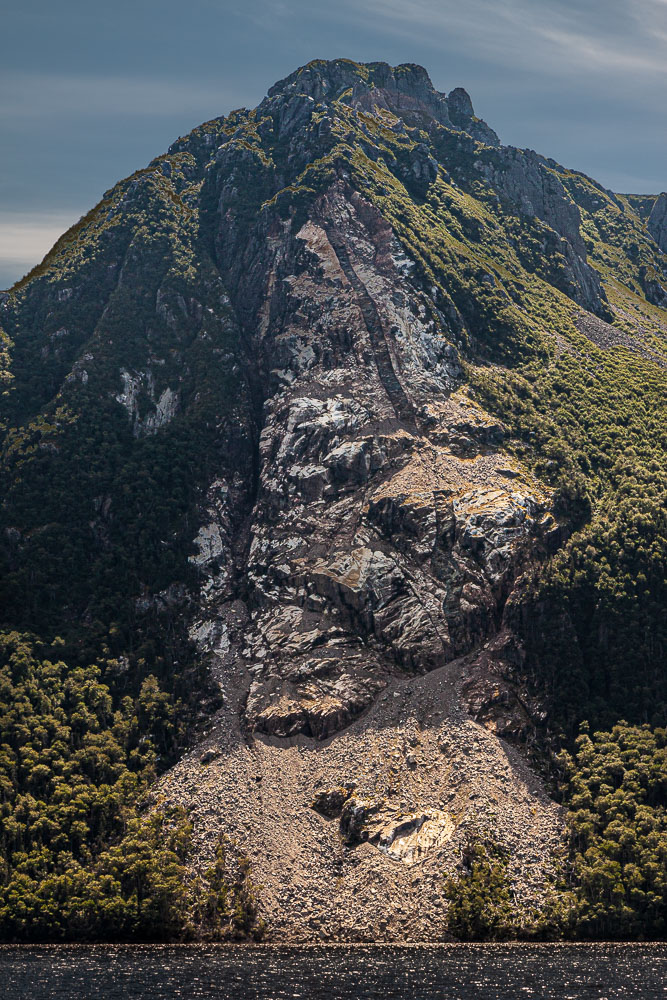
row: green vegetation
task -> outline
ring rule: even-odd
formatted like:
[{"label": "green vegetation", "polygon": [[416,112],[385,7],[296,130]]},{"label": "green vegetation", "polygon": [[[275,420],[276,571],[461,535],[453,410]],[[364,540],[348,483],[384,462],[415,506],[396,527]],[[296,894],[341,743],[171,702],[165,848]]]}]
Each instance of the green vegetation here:
[{"label": "green vegetation", "polygon": [[456,937],[462,940],[484,941],[514,939],[522,935],[518,909],[512,897],[507,870],[507,856],[491,839],[471,836],[463,852],[462,870],[458,878],[450,878],[445,881],[444,893],[449,902],[447,913],[447,929]]},{"label": "green vegetation", "polygon": [[565,753],[561,757],[563,772],[562,791],[569,810],[571,879],[575,900],[573,911],[575,929],[578,936],[601,938],[664,938],[667,932],[667,730],[618,723],[611,731],[588,734],[585,727],[571,756]]},{"label": "green vegetation", "polygon": [[[147,795],[158,774],[175,759],[200,719],[215,709],[217,697],[188,637],[183,606],[199,578],[190,560],[202,496],[213,475],[225,474],[220,455],[222,437],[252,480],[252,446],[243,437],[252,426],[252,404],[235,368],[236,325],[215,268],[199,244],[197,198],[201,181],[193,155],[179,151],[123,182],[57,244],[41,266],[15,288],[3,314],[1,369],[7,369],[7,389],[0,398],[0,627],[7,630],[0,644],[0,769],[2,784],[0,852],[0,940],[216,937],[260,932],[248,866],[230,844],[205,876],[194,876],[187,816],[159,813]],[[177,400],[171,421],[157,434],[147,421],[167,388]],[[117,399],[130,386],[126,409]]]},{"label": "green vegetation", "polygon": [[0,637],[0,939],[15,941],[121,939],[170,940],[193,935],[219,937],[261,933],[248,863],[222,841],[213,866],[198,879],[188,873],[191,827],[183,810],[139,812],[157,768],[156,744],[163,743],[172,726],[173,711],[153,676],[145,679],[137,697],[114,699],[97,666],[71,669],[58,657],[62,641],[47,649],[14,632]]},{"label": "green vegetation", "polygon": [[659,724],[667,714],[667,675],[664,669],[667,629],[664,610],[667,605],[667,490],[665,401],[667,388],[664,370],[627,351],[599,351],[589,346],[586,355],[562,354],[547,366],[529,365],[519,374],[480,370],[472,378],[479,397],[505,420],[511,429],[515,452],[555,489],[560,516],[575,530],[562,548],[536,572],[532,586],[526,589],[524,607],[515,614],[528,648],[530,676],[552,705],[552,722],[571,738],[583,715],[595,725],[611,726],[622,714],[631,721]]}]

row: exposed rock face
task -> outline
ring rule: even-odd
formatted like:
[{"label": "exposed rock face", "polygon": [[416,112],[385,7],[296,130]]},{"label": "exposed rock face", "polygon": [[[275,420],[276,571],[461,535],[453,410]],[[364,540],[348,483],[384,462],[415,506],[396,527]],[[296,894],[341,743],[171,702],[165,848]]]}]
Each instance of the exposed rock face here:
[{"label": "exposed rock face", "polygon": [[[167,386],[156,399],[154,382],[151,372],[132,373],[122,370],[121,375],[123,390],[114,398],[126,408],[132,421],[135,435],[152,434],[172,420],[178,409],[178,393]],[[140,414],[139,403],[142,392],[147,393],[152,404],[151,410],[142,418]]]},{"label": "exposed rock face", "polygon": [[667,290],[664,285],[659,279],[654,269],[650,269],[643,266],[640,269],[640,278],[645,296],[649,302],[662,308],[667,307]]},{"label": "exposed rock face", "polygon": [[[371,205],[340,182],[330,189],[295,236],[277,231],[270,241],[269,279],[253,320],[260,332],[261,364],[269,384],[259,449],[258,494],[250,526],[251,540],[246,572],[251,585],[250,619],[239,655],[252,676],[245,713],[250,728],[283,737],[301,732],[321,739],[342,727],[369,705],[395,671],[427,672],[470,650],[498,629],[504,605],[527,554],[545,550],[557,533],[547,494],[508,462],[493,443],[503,432],[464,395],[457,395],[461,372],[457,356],[434,319],[427,299],[411,287],[407,262],[389,227]],[[230,516],[222,498],[217,516],[197,538],[202,568],[213,543],[219,556]],[[221,605],[233,598],[233,579],[206,611],[219,621]]]},{"label": "exposed rock face", "polygon": [[311,804],[311,808],[323,815],[329,818],[341,815],[344,805],[351,798],[353,785],[322,790],[317,792]]},{"label": "exposed rock face", "polygon": [[667,192],[662,192],[656,199],[648,219],[647,228],[654,238],[656,242],[663,252],[667,254]]},{"label": "exposed rock face", "polygon": [[[302,95],[314,101],[331,100],[342,96],[350,105],[372,112],[380,107],[398,114],[410,124],[415,117],[421,123],[425,116],[446,127],[459,129],[490,145],[500,145],[496,132],[475,116],[471,99],[463,88],[457,88],[447,95],[435,91],[426,70],[416,64],[407,64],[394,68],[384,63],[368,64],[360,75],[359,66],[344,59],[331,62],[315,61],[296,71],[270,89],[267,100],[260,108],[270,107],[271,99],[278,99],[282,104],[294,95]],[[296,104],[288,100],[289,111],[281,117],[281,126],[292,125],[295,119],[291,113]]]},{"label": "exposed rock face", "polygon": [[594,313],[607,314],[605,304],[606,298],[598,272],[587,263],[586,251],[580,229],[581,219],[579,208],[566,191],[558,175],[545,159],[532,151],[503,147],[488,162],[480,162],[478,168],[482,174],[502,196],[510,200],[522,214],[542,220],[560,237],[560,246],[554,246],[551,252],[560,253],[564,258],[563,272],[566,282],[564,289],[577,302]]},{"label": "exposed rock face", "polygon": [[[352,797],[345,802],[340,819],[341,834],[348,847],[353,847],[360,843],[369,843],[391,858],[409,864],[416,862],[430,849],[443,847],[455,832],[455,825],[450,815],[439,809],[404,812],[394,810],[383,801],[364,800]],[[409,753],[408,760],[409,766],[416,767],[416,757]]]}]

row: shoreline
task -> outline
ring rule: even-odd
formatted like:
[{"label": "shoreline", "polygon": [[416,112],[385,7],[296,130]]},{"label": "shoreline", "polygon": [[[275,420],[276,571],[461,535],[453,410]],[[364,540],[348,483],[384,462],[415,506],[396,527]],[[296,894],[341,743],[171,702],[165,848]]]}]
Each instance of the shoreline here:
[{"label": "shoreline", "polygon": [[621,940],[580,941],[551,941],[533,942],[518,940],[498,942],[340,942],[306,942],[302,944],[269,942],[156,942],[90,942],[0,943],[0,954],[12,950],[103,950],[119,949],[136,951],[161,949],[202,950],[229,950],[234,949],[303,951],[308,950],[348,950],[379,949],[392,950],[429,949],[433,950],[486,949],[500,950],[510,948],[539,949],[574,948],[667,948],[667,939],[641,941]]}]

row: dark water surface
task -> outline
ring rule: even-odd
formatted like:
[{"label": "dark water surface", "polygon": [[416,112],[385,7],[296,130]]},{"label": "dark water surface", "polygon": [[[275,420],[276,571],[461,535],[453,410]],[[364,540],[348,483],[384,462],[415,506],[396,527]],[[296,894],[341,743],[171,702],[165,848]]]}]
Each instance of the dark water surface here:
[{"label": "dark water surface", "polygon": [[137,1000],[145,998],[205,1000],[361,1000],[514,1000],[626,1000],[667,1000],[667,945],[509,945],[378,946],[284,948],[267,946],[151,946],[0,948],[0,1000],[40,1000],[44,998]]}]

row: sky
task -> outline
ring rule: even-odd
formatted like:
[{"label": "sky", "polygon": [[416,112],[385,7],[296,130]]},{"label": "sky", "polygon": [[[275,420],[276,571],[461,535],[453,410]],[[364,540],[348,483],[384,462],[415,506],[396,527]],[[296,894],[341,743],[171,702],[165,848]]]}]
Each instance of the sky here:
[{"label": "sky", "polygon": [[255,107],[272,84],[313,58],[349,58],[358,61],[416,62],[426,67],[436,88],[446,92],[460,85],[469,91],[477,114],[489,122],[505,143],[531,148],[590,175],[617,192],[656,193],[667,188],[667,0],[112,0],[4,0],[0,73],[0,288],[8,287],[42,258],[59,235],[98,201],[105,190],[167,149],[172,141],[201,122],[242,106]]}]

